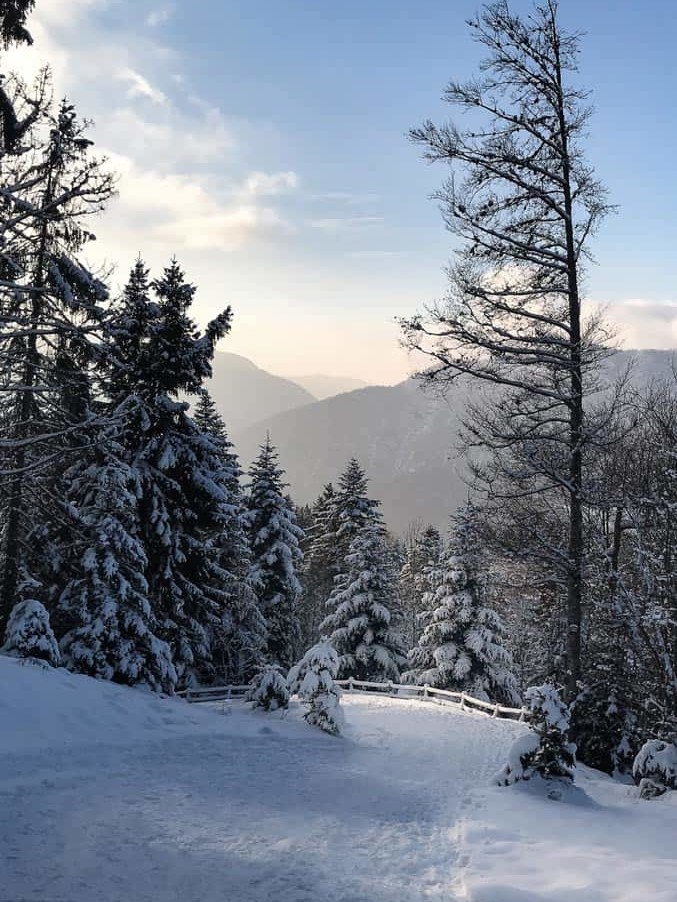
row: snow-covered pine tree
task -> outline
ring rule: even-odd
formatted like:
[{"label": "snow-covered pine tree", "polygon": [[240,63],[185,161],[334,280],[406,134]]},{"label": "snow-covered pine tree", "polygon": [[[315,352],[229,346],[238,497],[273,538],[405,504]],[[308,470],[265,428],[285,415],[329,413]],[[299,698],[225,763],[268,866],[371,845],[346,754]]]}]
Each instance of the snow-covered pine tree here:
[{"label": "snow-covered pine tree", "polygon": [[458,512],[449,546],[443,558],[436,588],[429,595],[430,611],[425,616],[425,627],[417,645],[409,655],[410,668],[405,678],[409,681],[441,688],[459,690],[481,699],[506,704],[517,704],[519,698],[510,655],[503,642],[503,628],[497,613],[485,605],[486,585],[480,551],[481,543],[477,532],[475,514],[470,504]]},{"label": "snow-covered pine tree", "polygon": [[[3,526],[0,553],[0,630],[18,598],[18,585],[28,572],[44,567],[44,548],[31,559],[31,551],[40,545],[35,535],[55,520],[58,494],[55,488],[66,454],[78,446],[78,436],[92,417],[87,398],[89,371],[105,321],[106,287],[78,262],[78,254],[93,236],[85,226],[86,216],[100,212],[113,190],[113,181],[91,154],[89,139],[72,106],[64,102],[56,111],[52,111],[48,77],[44,74],[32,96],[20,80],[4,81],[0,95],[3,130],[3,182],[7,187],[0,222],[0,306],[2,310],[0,336],[0,418],[3,422],[0,443],[0,477],[4,479],[0,515]],[[23,27],[20,15],[16,27]]]},{"label": "snow-covered pine tree", "polygon": [[[549,781],[554,780],[572,782],[574,778],[575,756],[575,746],[568,741],[569,721],[569,710],[562,701],[556,688],[548,683],[541,686],[531,687],[525,692],[525,699],[528,709],[527,720],[531,730],[517,739],[510,750],[508,762],[496,778],[499,785],[508,785],[537,776]],[[553,799],[560,796],[553,794]]]},{"label": "snow-covered pine tree", "polygon": [[230,328],[230,307],[209,324],[201,336],[189,314],[195,292],[174,260],[152,284],[141,259],[135,265],[121,299],[114,307],[109,348],[110,369],[109,390],[113,407],[120,422],[119,437],[123,458],[134,471],[138,480],[140,537],[147,560],[148,599],[159,624],[160,636],[169,643],[180,684],[212,679],[215,671],[211,645],[212,631],[220,625],[229,600],[224,585],[228,578],[219,561],[228,498],[221,481],[222,468],[221,449],[214,439],[200,430],[188,414],[188,404],[178,398],[184,394],[197,394],[210,373],[215,344]]},{"label": "snow-covered pine tree", "polygon": [[223,510],[222,532],[218,547],[220,564],[226,576],[224,587],[229,599],[220,626],[214,635],[214,656],[223,671],[223,679],[228,682],[239,683],[248,682],[262,664],[266,638],[266,621],[259,608],[255,588],[250,577],[251,561],[248,534],[248,512],[240,480],[242,472],[237,455],[227,435],[225,424],[208,392],[203,390],[195,407],[193,418],[200,431],[211,437],[218,446],[221,463],[220,483],[226,494]]},{"label": "snow-covered pine tree", "polygon": [[0,649],[1,654],[18,657],[39,659],[54,667],[60,666],[61,662],[59,648],[50,624],[49,614],[43,604],[35,599],[27,598],[15,605],[11,612],[5,632],[4,643]]},{"label": "snow-covered pine tree", "polygon": [[253,680],[249,691],[246,697],[246,701],[251,701],[254,708],[262,708],[267,711],[274,711],[280,709],[287,709],[290,701],[290,689],[287,681],[278,665],[267,665],[260,668]]},{"label": "snow-covered pine tree", "polygon": [[124,460],[124,452],[117,439],[118,423],[114,420],[101,430],[92,447],[65,472],[63,481],[67,488],[67,512],[70,516],[72,541],[58,574],[65,583],[58,597],[57,610],[60,622],[66,630],[60,643],[64,662],[69,669],[99,678],[129,685],[142,684],[156,691],[172,692],[177,679],[169,646],[158,637],[158,625],[148,598],[147,560],[142,543],[138,501],[141,491],[138,471]]},{"label": "snow-covered pine tree", "polygon": [[297,607],[301,588],[297,575],[302,559],[300,544],[302,533],[296,522],[293,506],[284,492],[284,472],[278,465],[278,453],[268,436],[249,471],[250,481],[247,501],[249,514],[248,522],[252,563],[251,576],[255,586],[260,608],[266,621],[266,654],[270,662],[288,668],[295,659],[300,641],[300,631]]},{"label": "snow-covered pine tree", "polygon": [[378,510],[380,501],[367,497],[368,478],[357,460],[352,458],[338,480],[338,488],[334,495],[331,510],[328,517],[334,531],[333,540],[336,562],[336,578],[340,583],[346,570],[345,564],[352,541],[365,525],[381,519]]},{"label": "snow-covered pine tree", "polygon": [[307,534],[308,549],[304,556],[304,563],[302,575],[303,590],[299,607],[302,637],[302,647],[311,647],[320,637],[319,627],[326,613],[325,609],[326,601],[332,591],[337,570],[336,539],[337,521],[337,511],[335,503],[335,491],[332,483],[328,483],[312,507],[312,515],[311,524]]},{"label": "snow-covered pine tree", "polygon": [[379,514],[372,505],[369,516],[362,520],[354,533],[344,565],[344,570],[338,578],[327,604],[331,611],[320,627],[339,656],[339,676],[376,681],[399,680],[400,669],[406,660],[397,622],[398,616],[396,582],[384,527]]},{"label": "snow-covered pine tree", "polygon": [[340,733],[344,723],[344,716],[340,704],[341,691],[334,683],[338,671],[339,659],[336,651],[328,642],[324,641],[315,645],[307,651],[299,663],[292,667],[288,675],[288,681],[291,692],[296,693],[301,700],[310,707],[304,717],[309,724],[333,735]]}]

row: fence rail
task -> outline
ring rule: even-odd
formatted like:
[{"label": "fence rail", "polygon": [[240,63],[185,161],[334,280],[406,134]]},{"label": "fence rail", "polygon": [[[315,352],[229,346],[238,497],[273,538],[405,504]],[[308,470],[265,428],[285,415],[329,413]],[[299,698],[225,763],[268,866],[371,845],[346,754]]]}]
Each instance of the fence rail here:
[{"label": "fence rail", "polygon": [[175,695],[185,698],[189,702],[193,703],[242,698],[252,688],[248,685],[229,685],[225,686],[194,687],[179,691]]},{"label": "fence rail", "polygon": [[[453,706],[465,710],[474,710],[492,717],[524,721],[526,709],[510,707],[477,699],[463,692],[439,689],[426,685],[403,684],[362,681],[351,678],[347,680],[336,680],[336,684],[349,692],[359,692],[397,698],[415,698]],[[229,685],[225,686],[197,687],[180,691],[176,694],[183,697],[189,702],[196,703],[243,698],[250,688],[248,685]]]},{"label": "fence rail", "polygon": [[392,682],[382,683],[362,681],[351,678],[347,680],[337,680],[336,684],[350,692],[356,691],[377,695],[385,695],[389,697],[412,698],[427,700],[458,707],[462,710],[475,710],[492,717],[524,721],[526,713],[526,708],[516,708],[489,702],[475,698],[463,692],[439,689],[427,685],[397,684]]}]

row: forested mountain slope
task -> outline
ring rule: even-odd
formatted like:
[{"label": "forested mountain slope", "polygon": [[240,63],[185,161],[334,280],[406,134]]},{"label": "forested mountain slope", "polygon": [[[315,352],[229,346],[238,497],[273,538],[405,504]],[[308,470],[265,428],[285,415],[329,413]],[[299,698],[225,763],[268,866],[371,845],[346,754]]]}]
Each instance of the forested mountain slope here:
[{"label": "forested mountain slope", "polygon": [[[467,382],[459,382],[444,399],[426,393],[414,379],[393,386],[365,388],[264,418],[249,428],[232,430],[242,460],[247,466],[268,431],[279,450],[294,499],[301,504],[313,500],[326,482],[336,479],[350,457],[356,456],[369,475],[371,494],[383,501],[383,511],[390,528],[400,532],[413,520],[419,518],[443,527],[449,514],[467,495],[463,465],[457,454],[460,421],[470,388]],[[631,360],[635,360],[633,378],[638,384],[669,374],[674,351],[619,351],[607,364],[609,376],[623,372]]]}]

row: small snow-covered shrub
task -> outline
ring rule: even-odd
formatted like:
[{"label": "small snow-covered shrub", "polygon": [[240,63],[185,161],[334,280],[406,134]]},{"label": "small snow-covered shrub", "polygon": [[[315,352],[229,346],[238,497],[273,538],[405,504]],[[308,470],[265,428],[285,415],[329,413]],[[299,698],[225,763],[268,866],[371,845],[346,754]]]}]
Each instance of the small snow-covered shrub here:
[{"label": "small snow-covered shrub", "polygon": [[667,791],[677,789],[677,744],[673,741],[666,741],[655,739],[646,742],[642,747],[636,757],[633,766],[633,777],[638,784],[641,797],[647,799],[654,798],[661,795]]},{"label": "small snow-covered shrub", "polygon": [[521,780],[528,780],[535,776],[548,780],[562,780],[573,781],[573,770],[575,766],[575,746],[568,742],[569,712],[554,686],[546,684],[529,688],[525,694],[525,699],[528,709],[527,721],[531,731],[517,739],[510,750],[508,762],[496,778],[499,785],[509,785]]},{"label": "small snow-covered shrub", "polygon": [[340,690],[334,682],[339,666],[339,656],[333,647],[326,642],[320,642],[307,651],[301,661],[289,670],[288,678],[291,691],[297,693],[300,699],[310,707],[304,716],[307,722],[333,735],[338,735],[344,723],[343,711],[340,706]]},{"label": "small snow-covered shrub", "polygon": [[6,630],[4,643],[0,650],[3,654],[17,657],[39,659],[54,667],[60,666],[61,662],[59,648],[51,628],[48,612],[40,602],[34,599],[27,599],[16,604],[11,611]]},{"label": "small snow-covered shrub", "polygon": [[252,702],[254,707],[260,707],[267,711],[272,711],[280,709],[285,709],[289,706],[290,693],[287,681],[277,665],[271,665],[261,669],[252,682],[250,690],[247,695],[247,700]]}]

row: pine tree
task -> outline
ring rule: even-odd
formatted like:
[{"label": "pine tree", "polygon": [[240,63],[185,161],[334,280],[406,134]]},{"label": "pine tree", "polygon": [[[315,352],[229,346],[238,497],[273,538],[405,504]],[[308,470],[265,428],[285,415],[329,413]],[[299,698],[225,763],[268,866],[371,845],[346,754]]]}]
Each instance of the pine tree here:
[{"label": "pine tree", "polygon": [[116,438],[117,423],[113,420],[100,434],[94,447],[65,473],[64,482],[68,487],[68,506],[72,521],[71,532],[73,539],[59,576],[67,579],[58,599],[57,612],[67,631],[60,643],[65,664],[71,669],[88,675],[129,685],[142,684],[154,690],[171,692],[177,682],[169,646],[158,637],[158,626],[148,597],[147,560],[141,541],[139,510],[140,483],[138,473],[123,458],[123,450]]},{"label": "pine tree", "polygon": [[336,546],[337,512],[334,487],[328,482],[312,507],[312,516],[311,525],[307,535],[308,549],[304,556],[303,579],[303,591],[299,608],[302,637],[302,647],[309,647],[317,642],[320,634],[319,627],[325,615],[325,605],[332,590],[337,572],[337,561]]},{"label": "pine tree", "polygon": [[237,683],[248,682],[263,662],[263,655],[266,639],[266,621],[259,608],[255,588],[250,577],[251,561],[248,534],[248,515],[245,498],[241,485],[242,472],[237,455],[227,435],[225,424],[208,392],[203,389],[192,417],[199,429],[217,444],[221,462],[220,483],[226,494],[222,515],[221,537],[218,542],[219,564],[227,576],[224,585],[228,600],[222,624],[215,638],[214,655],[222,660],[223,679]]},{"label": "pine tree", "polygon": [[250,547],[252,556],[252,577],[267,628],[266,653],[270,662],[288,668],[294,660],[300,643],[300,631],[297,607],[301,588],[297,575],[297,567],[301,564],[302,554],[300,547],[302,532],[297,525],[292,503],[284,494],[284,471],[278,466],[278,454],[268,436],[249,472],[250,482],[248,497]]},{"label": "pine tree", "polygon": [[[569,710],[562,701],[556,688],[548,683],[541,686],[531,687],[525,692],[525,701],[528,707],[527,721],[530,727],[530,732],[517,738],[510,751],[508,763],[497,777],[499,785],[507,785],[538,776],[546,780],[573,782],[575,762],[575,746],[568,741],[569,721]],[[550,798],[560,798],[556,790],[550,794]]]},{"label": "pine tree", "polygon": [[339,667],[339,658],[334,648],[326,642],[320,642],[307,651],[299,663],[289,670],[288,679],[290,689],[310,708],[304,716],[309,724],[333,735],[339,735],[344,723],[344,718],[340,703],[341,691],[334,683]]},{"label": "pine tree", "polygon": [[439,573],[440,558],[442,550],[442,540],[438,529],[432,526],[428,526],[417,534],[407,549],[404,563],[399,574],[400,596],[402,600],[403,616],[407,648],[413,648],[419,640],[430,601],[429,593],[434,589],[435,576]]},{"label": "pine tree", "polygon": [[268,665],[260,668],[252,683],[251,688],[245,698],[253,703],[252,707],[272,711],[288,708],[290,699],[290,691],[287,680],[282,673],[279,665]]},{"label": "pine tree", "polygon": [[456,518],[455,530],[444,559],[438,585],[430,597],[431,608],[418,644],[410,654],[408,680],[441,688],[464,691],[483,700],[513,704],[519,699],[510,656],[503,643],[503,628],[498,614],[485,605],[486,589],[473,510],[470,506],[460,511]]},{"label": "pine tree", "polygon": [[[53,113],[47,100],[48,82],[43,78],[33,99],[19,82],[16,98],[0,92],[4,127],[3,182],[11,187],[4,204],[0,258],[0,417],[4,431],[0,443],[0,473],[7,481],[0,499],[3,529],[0,551],[0,629],[17,599],[19,583],[29,571],[43,569],[43,555],[32,555],[41,529],[58,518],[58,493],[55,489],[67,455],[77,449],[93,415],[89,403],[90,372],[104,327],[107,290],[78,260],[78,255],[93,236],[85,227],[86,217],[101,211],[114,186],[98,160],[92,157],[85,127],[78,120],[74,108],[65,102]],[[23,136],[19,146],[8,148],[7,117],[22,105],[30,110],[15,127]]]},{"label": "pine tree", "polygon": [[336,577],[340,581],[344,566],[352,541],[365,525],[380,517],[378,513],[379,501],[369,498],[367,494],[368,480],[364,471],[356,459],[352,458],[340,477],[331,512],[328,516],[335,527],[333,539],[336,562]]},{"label": "pine tree", "polygon": [[0,653],[11,656],[41,660],[54,667],[60,666],[61,662],[59,648],[51,628],[49,615],[45,607],[35,599],[28,598],[17,603],[12,610],[6,629],[4,643],[0,649]]},{"label": "pine tree", "polygon": [[353,676],[358,679],[375,681],[398,680],[401,666],[405,663],[401,637],[397,629],[397,610],[392,608],[395,596],[395,581],[390,562],[384,527],[372,508],[371,519],[363,522],[351,542],[345,562],[345,571],[340,577],[327,603],[332,612],[324,620],[321,629],[339,655],[339,674],[341,678]]},{"label": "pine tree", "polygon": [[140,538],[147,560],[148,599],[159,624],[161,638],[169,644],[180,683],[213,679],[214,671],[212,632],[220,626],[229,598],[224,586],[228,576],[219,563],[219,542],[223,534],[228,498],[221,481],[222,469],[221,447],[210,436],[202,433],[188,414],[188,403],[178,400],[180,394],[196,394],[210,374],[215,342],[230,329],[230,308],[210,323],[202,336],[188,314],[196,289],[186,281],[177,261],[172,261],[161,278],[150,283],[144,263],[137,261],[124,292],[114,311],[109,350],[111,371],[109,389],[114,409],[121,422],[119,437],[124,459],[135,472],[138,479]]}]

